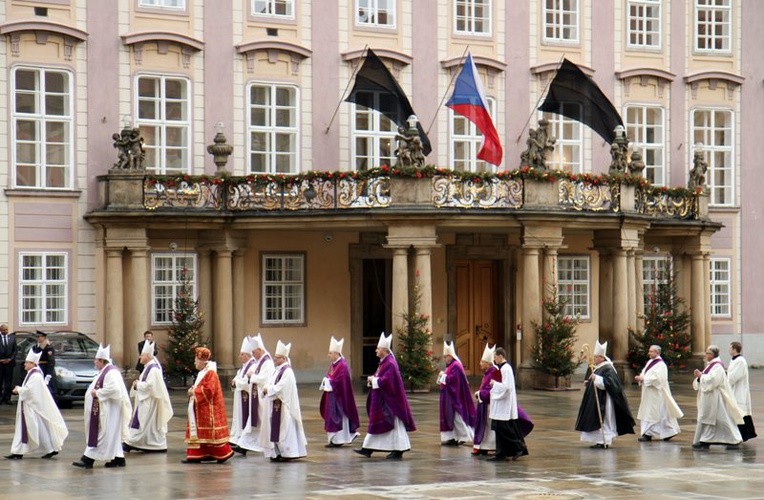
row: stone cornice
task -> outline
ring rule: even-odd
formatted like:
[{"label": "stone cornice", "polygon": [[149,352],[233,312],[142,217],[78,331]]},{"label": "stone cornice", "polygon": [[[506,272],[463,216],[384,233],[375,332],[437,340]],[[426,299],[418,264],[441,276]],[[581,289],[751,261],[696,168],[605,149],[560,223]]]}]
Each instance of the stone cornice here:
[{"label": "stone cornice", "polygon": [[615,72],[616,77],[621,80],[625,80],[631,78],[653,77],[670,82],[674,80],[676,76],[675,74],[667,71],[656,68],[644,67],[637,67]]},{"label": "stone cornice", "polygon": [[72,26],[61,23],[48,20],[36,19],[31,20],[16,20],[4,23],[0,25],[0,34],[10,35],[22,32],[45,32],[52,33],[71,38],[80,42],[87,41],[88,33]]},{"label": "stone cornice", "polygon": [[303,59],[310,57],[312,54],[312,50],[306,47],[293,43],[281,41],[263,40],[243,43],[235,46],[237,53],[244,54],[255,51],[266,50],[275,50],[289,53],[297,56]]},{"label": "stone cornice", "polygon": [[[537,75],[546,73],[551,72],[555,72],[561,63],[557,62],[549,62],[536,65],[531,67],[530,70],[532,74]],[[590,77],[594,75],[595,71],[594,69],[588,66],[583,65],[579,63],[576,63],[583,73]]]},{"label": "stone cornice", "polygon": [[[372,47],[371,50],[373,50],[375,54],[381,58],[387,59],[407,66],[413,62],[413,57],[405,53],[389,49],[377,48]],[[344,61],[353,61],[362,57],[365,53],[365,49],[356,49],[358,50],[353,50],[342,53],[342,57]]]},{"label": "stone cornice", "polygon": [[122,40],[124,45],[128,46],[154,42],[165,42],[174,43],[191,50],[196,51],[201,51],[204,47],[204,42],[184,34],[170,31],[143,31],[139,32],[134,32],[121,35]]},{"label": "stone cornice", "polygon": [[[476,65],[487,67],[501,72],[505,71],[507,64],[499,60],[482,56],[473,56],[473,59]],[[444,69],[448,69],[462,65],[464,58],[460,57],[455,57],[447,59],[441,61],[441,65]]]},{"label": "stone cornice", "polygon": [[685,83],[692,84],[702,80],[717,80],[722,81],[736,85],[740,85],[744,82],[745,78],[739,75],[729,72],[716,70],[718,71],[702,71],[691,74],[684,77]]}]

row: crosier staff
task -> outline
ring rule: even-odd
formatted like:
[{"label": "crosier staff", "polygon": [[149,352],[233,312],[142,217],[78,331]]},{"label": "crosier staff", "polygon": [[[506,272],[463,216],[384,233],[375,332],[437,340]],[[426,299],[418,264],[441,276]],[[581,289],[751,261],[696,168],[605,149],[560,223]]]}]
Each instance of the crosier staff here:
[{"label": "crosier staff", "polygon": [[[590,346],[587,344],[583,344],[580,353],[579,359],[586,357],[590,371],[590,376],[588,381],[594,384],[593,376],[595,367]],[[598,419],[599,420],[600,428],[602,434],[603,444],[606,448],[608,447],[605,436],[600,404],[596,385],[593,385],[595,399]]]}]

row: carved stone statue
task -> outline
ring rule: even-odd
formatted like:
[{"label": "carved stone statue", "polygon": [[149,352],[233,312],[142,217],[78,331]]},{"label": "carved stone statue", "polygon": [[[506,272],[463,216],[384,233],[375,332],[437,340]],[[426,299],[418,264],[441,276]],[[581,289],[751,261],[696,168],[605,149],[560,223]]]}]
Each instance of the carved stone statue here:
[{"label": "carved stone statue", "polygon": [[145,152],[143,146],[144,140],[140,133],[139,128],[124,127],[120,133],[115,133],[111,136],[114,141],[113,145],[118,151],[118,160],[113,164],[113,169],[122,170],[142,170],[145,168],[143,164],[145,157]]},{"label": "carved stone statue", "polygon": [[629,164],[629,141],[624,130],[623,126],[620,125],[615,128],[615,138],[611,146],[611,156],[612,160],[609,170],[610,174],[624,173],[628,172]]},{"label": "carved stone statue", "polygon": [[420,168],[424,166],[425,162],[424,148],[416,124],[416,118],[412,116],[408,119],[409,127],[399,126],[398,133],[395,137],[398,143],[395,153],[397,158],[396,167],[413,167]]},{"label": "carved stone statue", "polygon": [[529,136],[526,142],[527,148],[521,155],[521,166],[528,166],[534,169],[543,170],[547,170],[546,160],[549,155],[554,149],[556,139],[548,135],[548,128],[549,122],[545,119],[540,119],[538,129],[529,128]]},{"label": "carved stone statue", "polygon": [[633,151],[631,155],[631,160],[629,163],[629,170],[633,176],[641,176],[645,168],[645,164],[639,151]]},{"label": "carved stone statue", "polygon": [[705,159],[702,151],[697,149],[694,153],[693,162],[693,167],[690,172],[688,184],[688,188],[693,190],[698,188],[707,189],[706,180],[706,175],[708,167],[708,163]]}]

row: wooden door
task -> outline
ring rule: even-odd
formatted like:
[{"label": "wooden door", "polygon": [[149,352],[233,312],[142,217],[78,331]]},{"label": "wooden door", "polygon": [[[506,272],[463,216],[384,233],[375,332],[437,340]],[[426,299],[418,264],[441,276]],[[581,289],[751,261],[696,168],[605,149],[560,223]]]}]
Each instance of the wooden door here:
[{"label": "wooden door", "polygon": [[498,313],[501,301],[497,293],[499,280],[498,273],[498,262],[490,260],[465,260],[456,262],[455,294],[456,298],[456,334],[455,341],[456,351],[461,360],[467,373],[471,375],[480,373],[479,366],[479,361],[486,343],[495,344],[499,335]]}]

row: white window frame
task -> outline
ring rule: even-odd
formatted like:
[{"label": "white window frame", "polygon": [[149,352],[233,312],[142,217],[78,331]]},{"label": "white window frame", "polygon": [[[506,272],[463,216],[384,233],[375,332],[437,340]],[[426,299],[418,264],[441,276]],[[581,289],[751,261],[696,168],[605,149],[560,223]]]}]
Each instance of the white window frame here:
[{"label": "white window frame", "polygon": [[[449,108],[449,144],[450,148],[449,165],[452,170],[457,170],[456,161],[457,163],[456,150],[457,143],[466,143],[467,157],[461,160],[465,166],[461,170],[467,172],[495,172],[498,167],[477,158],[477,154],[480,150],[484,141],[484,136],[478,129],[476,125],[465,117],[456,113]],[[496,102],[492,97],[486,97],[489,113],[492,118],[495,116]],[[456,134],[456,120],[464,121],[467,133],[462,135]]]},{"label": "white window frame", "polygon": [[[662,4],[663,0],[627,0],[626,13],[627,18],[626,23],[627,33],[626,35],[627,47],[631,49],[638,49],[661,50],[662,46]],[[649,23],[655,23],[657,26],[657,30],[651,32],[647,27]],[[647,38],[652,36],[656,43],[647,43]],[[633,34],[637,41],[631,39]],[[638,11],[634,15],[632,10]]]},{"label": "white window frame", "polygon": [[[590,319],[591,311],[591,272],[590,257],[586,255],[559,255],[557,259],[557,289],[558,301],[566,301],[565,312],[567,316],[580,316],[581,319]],[[576,278],[574,273],[583,271],[587,276],[584,278]],[[585,263],[585,267],[576,269],[575,270],[574,263]],[[562,273],[570,273],[572,277],[563,279]],[[585,303],[577,302],[576,297],[580,298],[585,297]],[[576,287],[583,287],[584,291],[583,293],[576,291]],[[571,286],[571,292],[563,291],[566,286]]]},{"label": "white window frame", "polygon": [[[365,170],[358,167],[358,154],[356,142],[358,138],[368,138],[372,143],[372,150],[370,156],[364,155],[363,157],[368,159],[367,169],[378,167],[382,165],[383,158],[380,152],[380,144],[382,140],[390,140],[390,157],[383,157],[387,161],[386,165],[391,166],[396,162],[395,153],[396,145],[395,136],[397,132],[397,127],[395,123],[390,121],[391,127],[396,130],[388,131],[381,130],[381,122],[386,119],[383,114],[375,109],[356,104],[354,103],[352,107],[351,122],[351,161],[353,170],[359,171]],[[371,130],[360,130],[356,128],[359,113],[368,114],[369,122],[371,126]],[[373,94],[374,104],[379,105],[380,92],[368,92]]]},{"label": "white window frame", "polygon": [[[573,173],[584,173],[583,157],[584,151],[584,133],[583,124],[564,115],[550,112],[539,112],[539,118],[546,118],[549,122],[548,130],[550,135],[556,139],[554,149],[546,162],[549,169],[556,169],[569,171]],[[578,148],[578,154],[576,158],[566,159],[563,148]],[[572,130],[577,137],[565,137],[565,130]],[[563,103],[563,106],[576,104]]]},{"label": "white window frame", "polygon": [[[639,150],[645,165],[645,173],[644,177],[649,179],[648,172],[653,174],[651,182],[657,186],[665,186],[667,177],[666,166],[666,146],[665,141],[666,133],[665,129],[666,119],[665,109],[662,105],[650,104],[630,103],[624,107],[624,116],[626,120],[626,128],[628,137],[632,140],[632,151]],[[657,109],[660,113],[659,123],[653,124],[647,124],[648,111]],[[660,164],[653,162],[649,164],[647,150],[658,151],[662,160]],[[639,122],[630,122],[629,115],[629,110],[635,110],[639,115]],[[644,142],[650,128],[655,129],[654,142]]]},{"label": "white window frame", "polygon": [[[380,11],[379,2],[385,0],[355,0],[355,23],[357,27],[370,27],[388,29],[395,29],[397,20],[396,16],[397,0],[388,0],[389,8],[386,13],[391,22],[385,23],[380,23],[378,19]],[[363,21],[360,16],[361,8],[369,9],[365,21]],[[363,2],[365,5],[361,5]]]},{"label": "white window frame", "polygon": [[645,255],[642,259],[642,277],[644,312],[646,315],[649,310],[650,302],[649,298],[650,294],[656,295],[659,285],[668,285],[673,271],[673,259],[669,253],[664,255]]},{"label": "white window frame", "polygon": [[[247,113],[246,120],[248,129],[247,138],[247,172],[252,173],[279,173],[294,174],[300,171],[300,94],[299,89],[296,85],[267,82],[251,82],[247,87]],[[270,93],[268,106],[266,106],[270,126],[252,125],[252,109],[256,106],[252,104],[251,93],[254,87],[268,88]],[[252,133],[267,133],[270,146],[265,152],[268,167],[266,171],[254,171],[252,162],[253,148]],[[277,151],[275,147],[277,137],[280,133],[293,136],[294,151],[287,153]],[[278,111],[291,109],[294,113],[295,126],[276,126]],[[276,96],[279,89],[286,89],[293,91],[294,99],[293,106],[277,106]],[[276,170],[276,161],[279,156],[288,156],[293,159],[289,170],[284,172]]]},{"label": "white window frame", "polygon": [[710,259],[710,299],[711,316],[714,318],[731,318],[732,314],[731,294],[732,282],[732,267],[730,258],[714,257]]},{"label": "white window frame", "polygon": [[[694,47],[695,51],[700,53],[721,54],[731,54],[732,38],[732,0],[720,0],[726,2],[726,5],[716,5],[717,0],[695,0],[694,5]],[[706,28],[712,27],[714,31],[720,26],[722,30],[722,34],[718,35],[716,33],[712,34],[700,35],[701,18],[701,13],[705,13],[707,19],[711,18],[714,20],[704,22]],[[706,43],[715,45],[715,40],[722,40],[722,48],[708,47],[700,47],[700,42],[704,39]],[[721,14],[725,18],[717,22],[714,18],[717,14]]]},{"label": "white window frame", "polygon": [[[266,325],[304,325],[306,321],[306,257],[304,253],[264,253],[261,257],[261,324]],[[267,264],[269,260],[282,260],[282,270],[287,268],[284,263],[288,260],[294,260],[299,263],[300,275],[300,280],[289,281],[285,280],[268,281],[268,269]],[[286,288],[294,287],[298,289],[299,305],[299,318],[286,319]],[[268,287],[274,287],[282,289],[279,298],[281,303],[279,318],[269,318],[268,301],[273,295],[268,295]]]},{"label": "white window frame", "polygon": [[[185,164],[179,169],[171,169],[168,174],[191,174],[193,157],[191,125],[193,121],[192,114],[193,107],[191,101],[193,94],[190,79],[181,76],[158,74],[138,74],[135,79],[134,108],[135,126],[155,127],[159,128],[159,143],[155,145],[144,144],[145,150],[156,149],[156,157],[158,165],[147,164],[146,169],[160,175],[168,175],[167,160],[167,150],[172,149],[181,149],[176,147],[168,148],[167,143],[167,128],[185,128]],[[168,100],[165,95],[166,89],[166,81],[176,80],[184,82],[186,93],[185,98]],[[152,98],[140,96],[140,79],[155,79],[159,81],[159,95]],[[168,102],[185,104],[186,120],[166,120],[166,112]],[[140,101],[157,101],[158,116],[153,119],[140,118]]]},{"label": "white window frame", "polygon": [[[192,254],[168,252],[151,253],[151,317],[152,325],[168,325],[172,324],[171,316],[178,296],[178,292],[183,283],[181,273],[184,268],[190,271],[191,275],[189,282],[191,286],[193,299],[197,301],[197,281],[198,271],[197,258],[196,254]],[[156,280],[158,259],[171,259],[171,265],[168,269],[172,270],[172,279],[162,280]],[[158,294],[157,292],[159,287],[169,287],[172,291],[168,298],[165,299],[169,301],[169,308],[164,311],[159,311],[157,307]],[[164,317],[157,317],[160,313]]]},{"label": "white window frame", "polygon": [[[542,34],[544,42],[555,44],[575,44],[579,43],[580,37],[580,23],[581,17],[579,0],[543,0],[542,9]],[[563,24],[563,20],[566,15],[575,16],[575,21],[569,25]],[[566,29],[575,29],[575,36],[567,38],[563,35]],[[575,4],[571,10],[565,10],[563,3],[567,1],[572,2]],[[556,35],[551,36],[547,35],[550,28]],[[548,22],[548,17],[550,14],[554,19],[552,23]],[[549,2],[554,2],[550,9]]]},{"label": "white window frame", "polygon": [[174,0],[139,0],[139,7],[146,8],[155,8],[171,10],[180,11],[185,11],[186,7],[186,0],[180,0],[180,5],[169,5]]},{"label": "white window frame", "polygon": [[[10,81],[11,87],[11,118],[10,130],[11,136],[12,176],[14,188],[23,189],[67,190],[73,189],[74,169],[74,118],[73,76],[71,72],[65,70],[41,67],[16,66],[11,69]],[[47,162],[47,145],[52,143],[47,140],[48,134],[45,126],[49,123],[65,123],[66,131],[64,135],[65,159],[64,186],[47,186],[48,170],[49,166]],[[45,111],[46,95],[62,95],[58,93],[46,92],[45,82],[47,73],[57,73],[65,75],[66,83],[65,105],[70,113],[62,115],[48,115]],[[17,149],[19,144],[34,144],[36,160],[34,167],[35,171],[35,185],[19,185]],[[34,91],[16,89],[16,75],[18,71],[27,71],[36,73],[36,87]],[[35,113],[16,112],[17,95],[35,95]],[[17,125],[19,121],[34,123],[36,140],[20,140],[17,136]],[[51,168],[61,168],[59,165]]]},{"label": "white window frame", "polygon": [[[710,204],[716,206],[734,206],[735,200],[736,165],[735,160],[735,112],[726,108],[704,108],[692,108],[691,126],[692,144],[703,143],[701,150],[704,154],[704,158],[708,163],[708,170],[706,174],[706,181],[710,190]],[[716,119],[717,113],[728,114],[728,136],[730,144],[719,145],[710,143],[717,135]],[[721,169],[730,176],[724,185],[717,185],[716,172]],[[709,125],[698,126],[697,119],[699,113],[708,113],[710,117]],[[718,165],[718,154],[729,159],[730,165]],[[689,148],[690,158],[689,164],[692,169],[692,160],[696,147]],[[721,203],[716,192],[721,189],[725,198]]]},{"label": "white window frame", "polygon": [[[454,33],[459,35],[482,36],[488,37],[492,36],[493,8],[493,0],[453,0],[453,29]],[[482,18],[488,30],[482,31],[475,31],[475,24],[476,20],[475,13],[476,2],[484,7],[488,13],[487,18]],[[465,11],[464,20],[465,24],[465,28],[460,30],[458,26],[458,12],[460,5],[464,7]]]},{"label": "white window frame", "polygon": [[[68,278],[68,252],[52,251],[50,252],[20,252],[18,270],[19,274],[18,297],[19,326],[42,325],[66,325],[68,321],[69,287]],[[24,280],[24,257],[39,257],[42,270],[42,278],[35,280]],[[64,278],[56,280],[47,278],[48,264],[46,260],[50,257],[63,257],[62,271]],[[40,287],[40,294],[36,299],[40,305],[40,309],[25,309],[25,303],[28,297],[24,290],[26,286]],[[53,309],[48,307],[50,287],[56,286],[62,289],[61,299],[63,303],[62,307]],[[32,311],[40,321],[26,321],[25,316],[25,311]],[[48,320],[49,315],[57,312],[61,315],[61,321],[52,321]]]},{"label": "white window frame", "polygon": [[[295,19],[295,12],[296,4],[295,0],[251,0],[250,7],[250,12],[253,17],[264,17],[276,19]],[[279,14],[275,13],[275,7],[277,3],[284,3],[284,5],[288,6],[289,14]],[[256,5],[260,2],[264,3],[268,11],[267,13],[257,12]]]}]

